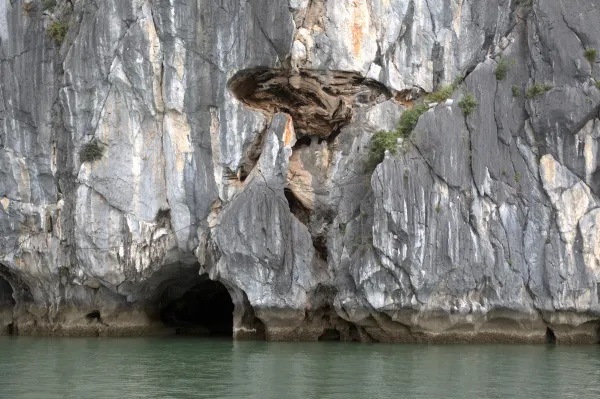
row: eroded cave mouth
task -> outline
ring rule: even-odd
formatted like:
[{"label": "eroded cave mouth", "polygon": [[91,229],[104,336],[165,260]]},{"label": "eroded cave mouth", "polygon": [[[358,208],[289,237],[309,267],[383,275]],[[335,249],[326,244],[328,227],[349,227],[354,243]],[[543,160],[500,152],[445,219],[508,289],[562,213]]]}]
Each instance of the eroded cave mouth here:
[{"label": "eroded cave mouth", "polygon": [[8,281],[4,278],[0,276],[0,306],[11,306],[11,307],[15,305],[15,301],[13,295],[13,291],[12,287]]},{"label": "eroded cave mouth", "polygon": [[163,305],[161,309],[160,316],[163,323],[176,329],[176,334],[227,337],[233,337],[233,315],[234,305],[230,295],[225,286],[220,282],[211,280],[206,277],[182,293],[176,294],[177,289],[167,288],[163,296]]},{"label": "eroded cave mouth", "polygon": [[228,87],[232,94],[248,107],[268,113],[284,112],[292,116],[295,131],[298,136],[307,135],[315,135],[325,138],[351,120],[354,107],[372,105],[387,100],[392,96],[391,92],[382,84],[372,79],[366,78],[357,72],[302,69],[296,70],[264,68],[254,68],[239,71],[229,80]]},{"label": "eroded cave mouth", "polygon": [[16,304],[14,297],[13,289],[9,282],[4,278],[0,275],[0,328],[5,331],[0,331],[0,336],[2,333],[7,334],[13,334],[13,309]]},{"label": "eroded cave mouth", "polygon": [[554,345],[557,343],[556,336],[554,332],[554,330],[549,327],[547,327],[545,337],[546,343],[550,345]]}]

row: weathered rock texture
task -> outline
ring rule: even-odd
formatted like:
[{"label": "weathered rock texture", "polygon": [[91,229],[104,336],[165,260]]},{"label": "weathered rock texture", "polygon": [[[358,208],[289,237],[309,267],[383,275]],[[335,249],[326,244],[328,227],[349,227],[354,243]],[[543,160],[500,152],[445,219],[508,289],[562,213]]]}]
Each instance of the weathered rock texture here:
[{"label": "weathered rock texture", "polygon": [[[162,313],[209,277],[224,284],[233,302],[233,335],[242,338],[431,342],[467,341],[598,342],[600,321],[600,63],[585,49],[600,49],[600,2],[546,0],[130,0],[62,1],[47,9],[41,0],[0,0],[0,328],[4,333],[128,335],[173,332]],[[422,115],[413,133],[372,172],[365,169],[370,138],[381,129],[393,129],[404,110],[427,93],[454,81],[460,75],[465,77],[450,99]],[[82,163],[79,150],[94,140],[104,150],[100,159]],[[457,104],[469,92],[479,105],[466,117]],[[46,34],[59,21],[69,26],[64,39]],[[501,61],[509,64],[505,79],[497,80],[494,72]],[[524,96],[535,83],[548,87],[538,96]]]}]

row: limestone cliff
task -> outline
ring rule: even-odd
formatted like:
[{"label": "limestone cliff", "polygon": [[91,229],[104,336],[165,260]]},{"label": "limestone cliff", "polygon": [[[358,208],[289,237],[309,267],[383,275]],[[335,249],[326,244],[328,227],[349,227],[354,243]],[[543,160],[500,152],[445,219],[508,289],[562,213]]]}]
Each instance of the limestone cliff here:
[{"label": "limestone cliff", "polygon": [[[0,331],[21,334],[147,334],[194,329],[183,322],[217,312],[233,315],[233,336],[273,339],[332,339],[393,342],[442,341],[598,342],[600,334],[600,60],[600,1],[591,0],[0,0]],[[405,111],[420,104],[429,104],[410,134],[399,140],[374,171],[368,167],[370,139],[380,130],[393,130]],[[463,101],[471,96],[475,103],[466,111]],[[230,305],[209,301],[226,297]],[[445,96],[426,96],[441,89]]]}]

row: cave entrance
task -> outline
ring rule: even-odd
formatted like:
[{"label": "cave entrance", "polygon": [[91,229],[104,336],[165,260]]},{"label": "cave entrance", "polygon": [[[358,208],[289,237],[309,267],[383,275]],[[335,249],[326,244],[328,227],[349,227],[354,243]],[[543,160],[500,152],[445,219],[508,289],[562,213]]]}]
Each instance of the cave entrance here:
[{"label": "cave entrance", "polygon": [[16,303],[14,297],[14,293],[12,287],[8,281],[0,275],[0,335],[7,334],[12,335],[14,330],[13,326],[13,310]]},{"label": "cave entrance", "polygon": [[[220,282],[211,280],[204,276],[203,278],[181,294],[181,290],[167,288],[163,297],[165,305],[161,310],[161,319],[163,323],[176,329],[176,333],[182,335],[194,335],[224,337],[233,337],[233,314],[234,306],[230,295],[225,286]],[[174,295],[173,291],[179,291],[181,295]]]},{"label": "cave entrance", "polygon": [[553,330],[549,327],[548,326],[546,330],[545,339],[547,344],[554,345],[557,343],[556,336]]}]

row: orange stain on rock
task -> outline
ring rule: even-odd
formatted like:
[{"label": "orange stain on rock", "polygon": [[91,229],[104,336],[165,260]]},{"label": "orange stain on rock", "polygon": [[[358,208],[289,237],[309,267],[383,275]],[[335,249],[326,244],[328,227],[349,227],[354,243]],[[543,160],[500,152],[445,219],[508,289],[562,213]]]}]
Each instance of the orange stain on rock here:
[{"label": "orange stain on rock", "polygon": [[359,0],[354,0],[350,2],[351,8],[352,19],[351,28],[351,34],[352,52],[355,57],[357,57],[360,55],[362,46],[362,40],[365,21],[365,16],[363,12],[363,8],[361,4],[359,4]]},{"label": "orange stain on rock", "polygon": [[294,138],[295,134],[294,133],[292,117],[288,116],[288,120],[286,124],[284,135],[284,146],[288,146]]},{"label": "orange stain on rock", "polygon": [[462,10],[463,0],[459,0],[458,3],[457,7],[457,11],[454,17],[453,24],[454,31],[459,37],[460,23]]}]

